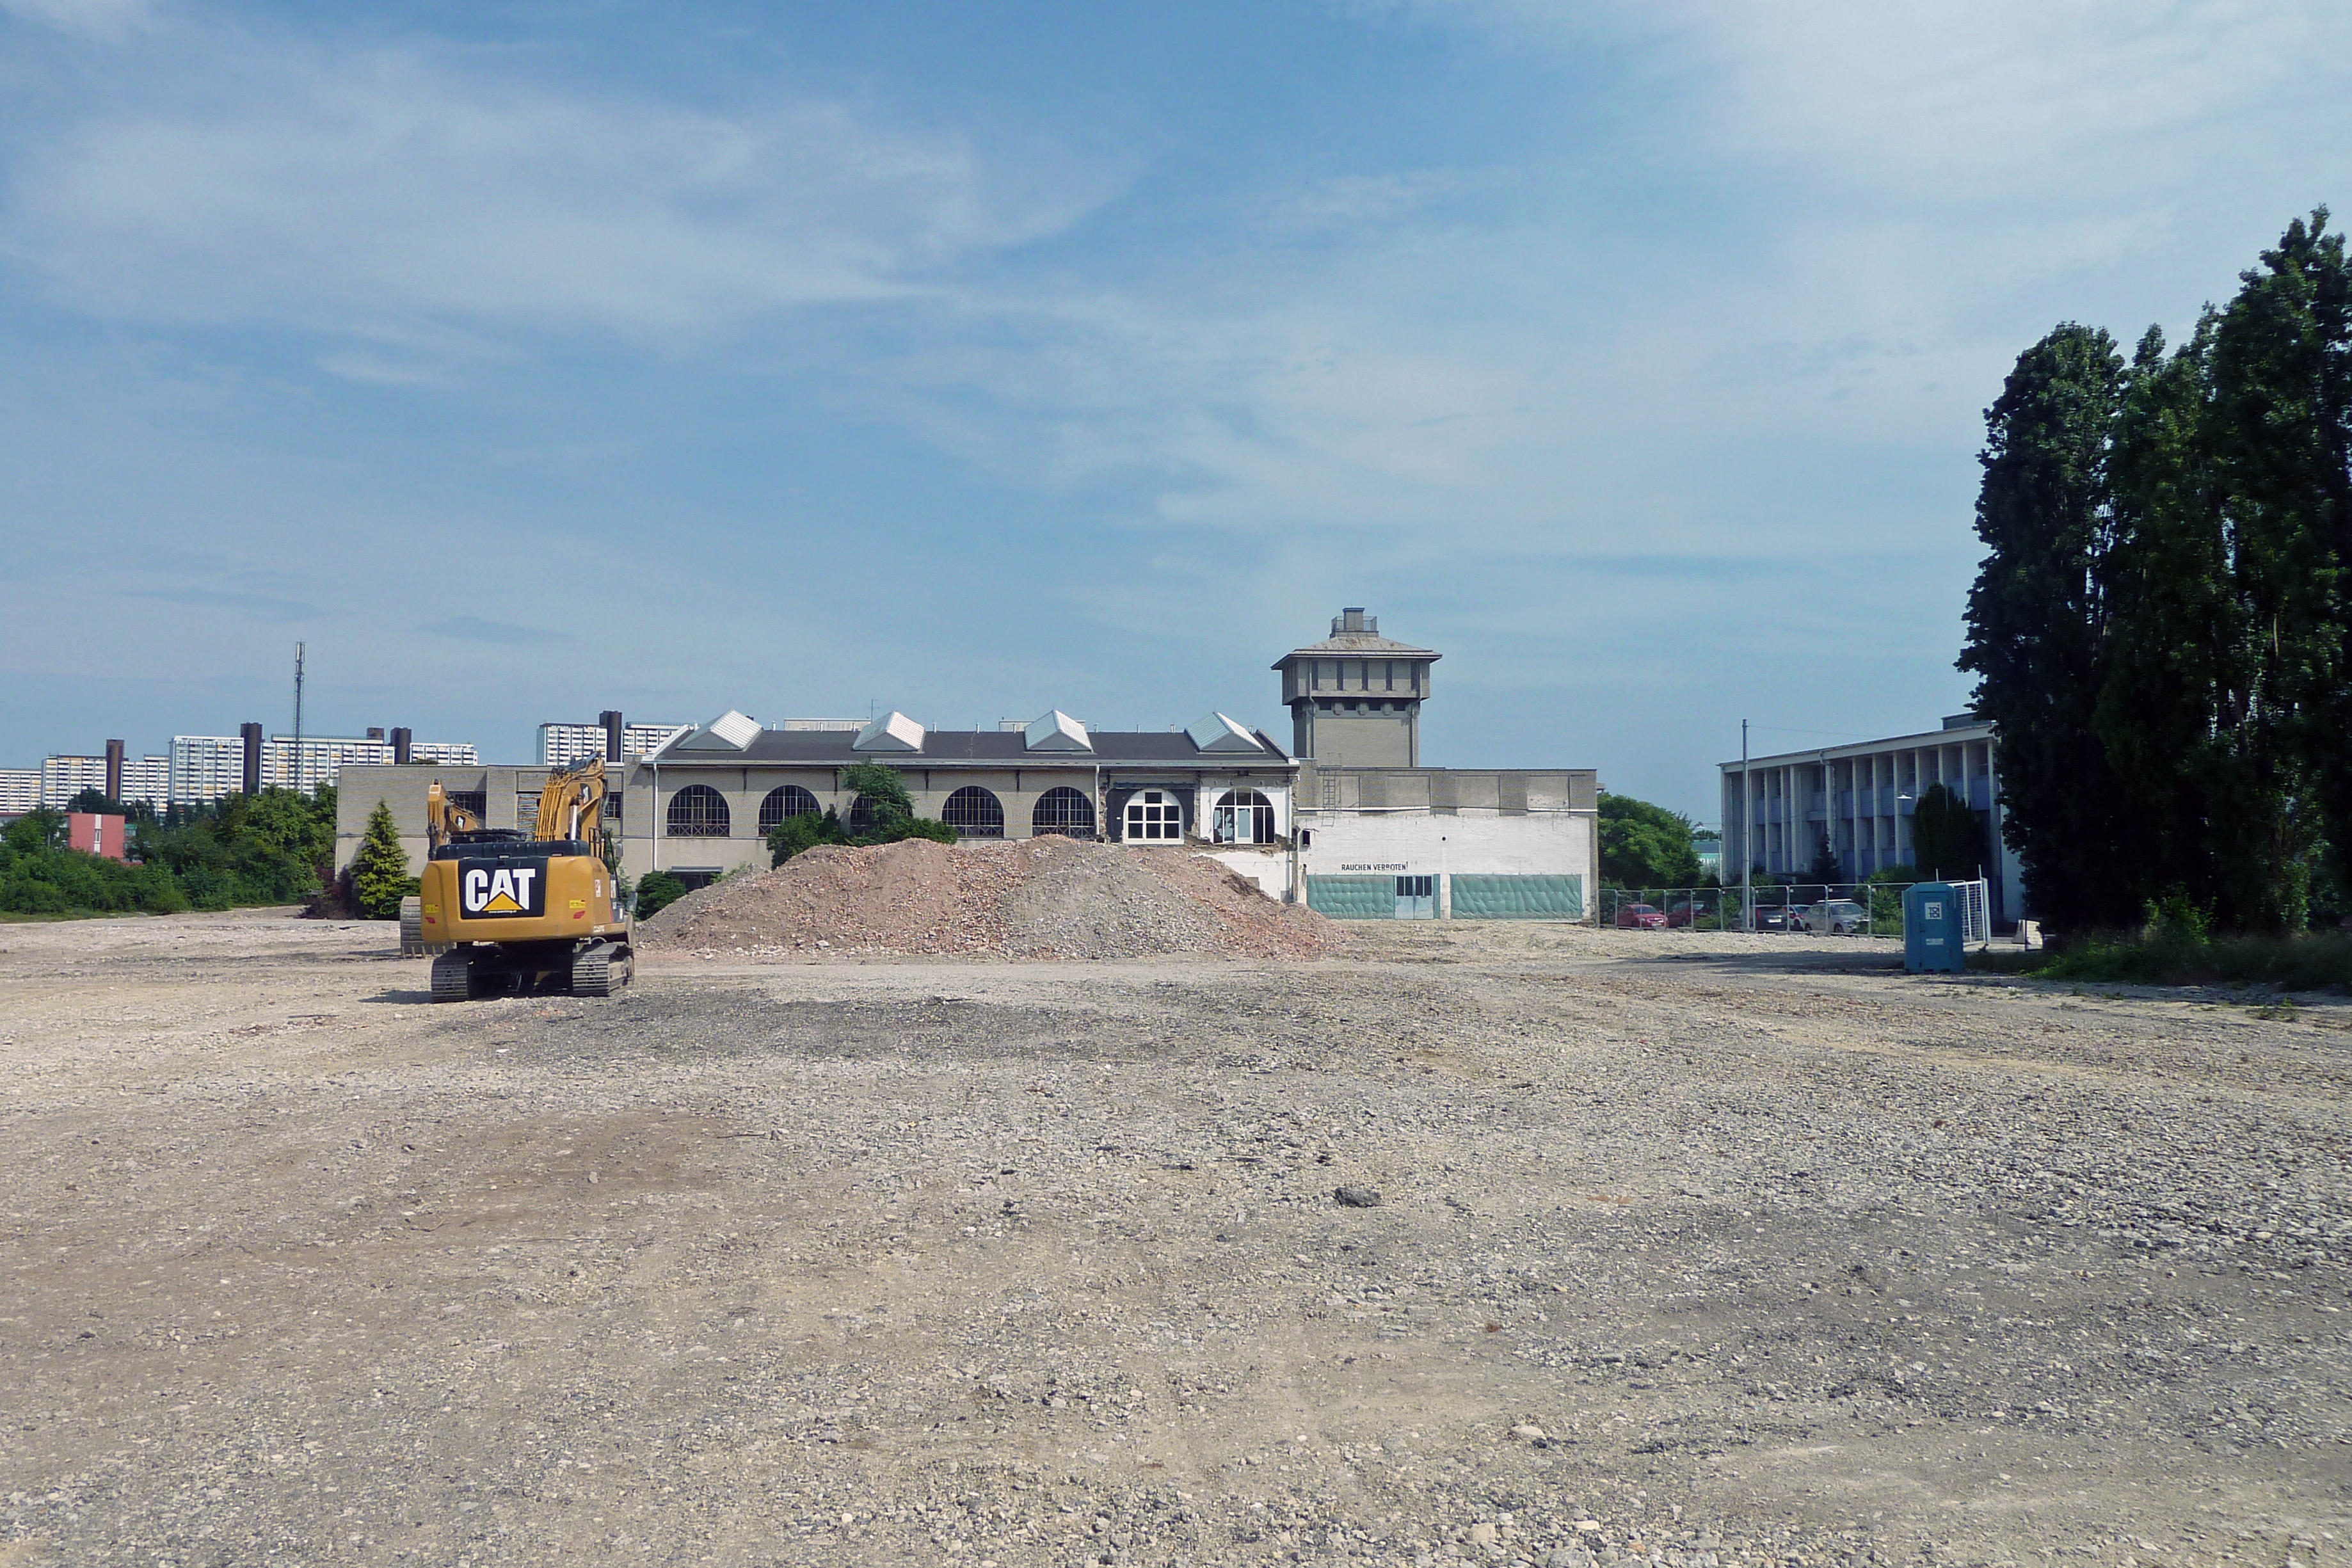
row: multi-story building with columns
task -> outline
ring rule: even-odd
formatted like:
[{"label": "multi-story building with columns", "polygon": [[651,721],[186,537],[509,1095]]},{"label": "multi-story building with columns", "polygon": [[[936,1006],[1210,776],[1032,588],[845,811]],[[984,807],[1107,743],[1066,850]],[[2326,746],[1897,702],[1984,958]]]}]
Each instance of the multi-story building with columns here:
[{"label": "multi-story building with columns", "polygon": [[[1826,842],[1845,880],[1861,880],[1882,869],[1913,866],[1922,877],[1973,878],[1980,871],[1990,886],[1993,920],[2005,924],[2032,912],[2019,864],[2002,837],[1994,727],[1966,713],[1945,718],[1937,731],[1722,763],[1722,878],[1735,882],[1745,865],[1765,875],[1803,877]],[[1916,867],[1909,821],[1918,795],[1940,782],[1979,815],[1984,828],[1985,858],[1981,867]]]}]

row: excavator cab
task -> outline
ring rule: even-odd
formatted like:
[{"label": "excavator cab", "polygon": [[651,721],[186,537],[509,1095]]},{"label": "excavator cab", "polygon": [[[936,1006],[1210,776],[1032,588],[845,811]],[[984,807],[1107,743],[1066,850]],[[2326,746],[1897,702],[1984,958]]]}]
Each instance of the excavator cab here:
[{"label": "excavator cab", "polygon": [[608,996],[635,975],[631,922],[608,864],[601,815],[607,793],[602,758],[549,776],[531,828],[488,828],[449,800],[437,781],[427,788],[428,858],[417,900],[421,945],[433,951],[432,990],[436,1002],[509,994],[555,994]]}]

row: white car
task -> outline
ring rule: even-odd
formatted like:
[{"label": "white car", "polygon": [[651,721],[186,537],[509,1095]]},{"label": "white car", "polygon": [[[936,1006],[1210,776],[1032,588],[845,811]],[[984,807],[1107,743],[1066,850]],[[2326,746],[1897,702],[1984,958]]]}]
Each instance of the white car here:
[{"label": "white car", "polygon": [[1804,928],[1815,933],[1846,935],[1866,929],[1869,924],[1869,913],[1861,903],[1849,900],[1831,900],[1814,904],[1806,910],[1802,918]]}]

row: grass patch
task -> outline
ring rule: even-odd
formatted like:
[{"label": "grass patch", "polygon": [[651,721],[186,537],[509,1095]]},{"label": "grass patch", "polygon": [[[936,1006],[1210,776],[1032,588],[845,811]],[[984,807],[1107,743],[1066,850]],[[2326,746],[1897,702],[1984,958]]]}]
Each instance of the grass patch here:
[{"label": "grass patch", "polygon": [[2054,952],[1971,954],[1969,967],[2029,975],[2045,980],[2167,985],[2270,984],[2289,991],[2352,990],[2352,933],[2321,932],[2285,936],[2213,937],[2159,929],[2146,935],[2097,935]]}]

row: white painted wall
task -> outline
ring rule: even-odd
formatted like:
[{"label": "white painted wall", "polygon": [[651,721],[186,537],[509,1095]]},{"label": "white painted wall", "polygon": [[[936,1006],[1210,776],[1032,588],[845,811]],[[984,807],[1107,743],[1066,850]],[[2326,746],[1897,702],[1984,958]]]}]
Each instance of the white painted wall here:
[{"label": "white painted wall", "polygon": [[1233,847],[1202,850],[1201,856],[1252,880],[1266,897],[1278,901],[1284,900],[1288,890],[1291,861],[1287,850]]},{"label": "white painted wall", "polygon": [[1595,817],[1582,813],[1476,814],[1451,816],[1402,811],[1307,814],[1300,821],[1312,837],[1301,858],[1309,875],[1579,875],[1584,877],[1588,899],[1595,887]]}]

